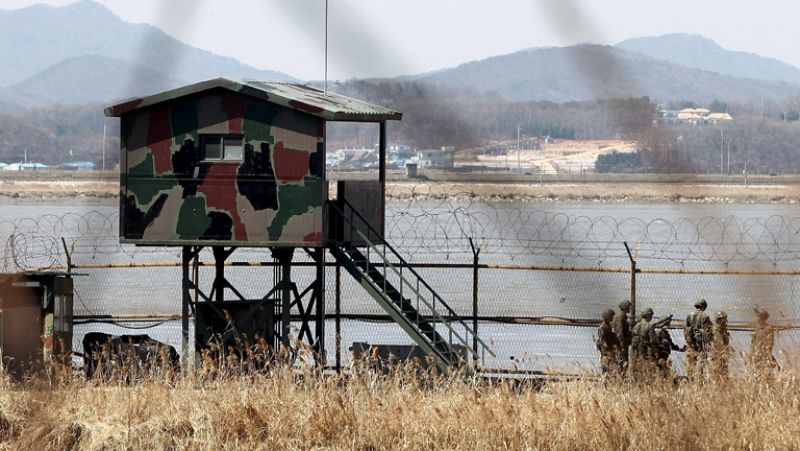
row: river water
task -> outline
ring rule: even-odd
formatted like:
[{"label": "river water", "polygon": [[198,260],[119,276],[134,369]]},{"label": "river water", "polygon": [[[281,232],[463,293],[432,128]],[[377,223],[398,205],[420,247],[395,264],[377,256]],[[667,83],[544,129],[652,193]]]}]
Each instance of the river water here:
[{"label": "river water", "polygon": [[[641,269],[792,271],[798,268],[800,213],[796,205],[704,204],[633,204],[502,202],[421,200],[388,202],[386,233],[404,257],[413,263],[468,263],[473,260],[467,237],[481,245],[480,263],[511,265],[539,265],[605,269],[628,268],[630,263],[622,241],[628,241]],[[51,203],[0,204],[0,234],[5,270],[63,262],[59,236],[75,243],[75,263],[178,262],[179,250],[123,247],[116,242],[116,205]],[[630,294],[629,273],[575,271],[484,269],[479,273],[479,314],[500,317],[554,317],[570,319],[592,319]],[[642,274],[637,277],[637,305],[653,307],[657,316],[672,314],[682,320],[698,297],[708,298],[711,312],[724,308],[733,322],[751,322],[753,305],[769,307],[776,322],[794,322],[800,315],[800,276],[784,275]],[[568,371],[598,368],[592,327],[548,326],[480,322],[479,333],[498,355],[486,361],[486,367]],[[178,314],[180,307],[180,268],[86,269],[76,280],[76,314]],[[460,314],[471,315],[472,268],[419,270],[421,274]],[[343,322],[342,344],[344,364],[350,362],[347,350],[352,342],[411,344],[397,325],[349,320]],[[76,326],[75,349],[79,351],[81,334],[95,330],[117,333],[137,333],[129,328],[149,327],[140,331],[180,348],[179,321],[162,323],[83,324]],[[272,279],[271,268],[232,268],[229,276],[247,296],[261,296]],[[342,280],[342,312],[354,314],[383,314],[380,308],[353,280]],[[780,332],[777,346],[783,360],[793,360],[796,332]],[[265,250],[241,250],[234,254],[236,260],[251,261],[271,260]],[[332,365],[335,346],[333,321],[326,321],[327,362]],[[750,346],[747,332],[733,332],[734,347],[743,352]],[[328,313],[332,313],[333,271],[327,271]],[[297,275],[298,286],[310,279],[302,272]],[[679,330],[673,330],[674,341],[684,343]],[[682,358],[674,357],[674,366],[681,370]]]}]

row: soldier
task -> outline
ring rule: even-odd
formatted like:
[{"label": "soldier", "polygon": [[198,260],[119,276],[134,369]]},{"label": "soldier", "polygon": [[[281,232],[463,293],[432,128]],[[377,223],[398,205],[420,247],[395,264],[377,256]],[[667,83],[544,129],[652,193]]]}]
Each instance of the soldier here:
[{"label": "soldier", "polygon": [[670,356],[672,351],[684,352],[688,348],[678,346],[673,342],[669,333],[669,329],[672,319],[672,314],[653,324],[652,333],[652,341],[656,356],[656,364],[660,375],[667,378],[670,374]]},{"label": "soldier", "polygon": [[619,307],[620,311],[615,315],[613,322],[614,330],[620,344],[620,351],[618,359],[623,368],[623,372],[627,369],[629,362],[629,350],[632,340],[632,326],[629,317],[632,307],[632,303],[626,300],[619,303]]},{"label": "soldier", "polygon": [[611,309],[605,309],[602,314],[602,322],[598,328],[596,345],[601,355],[600,360],[602,373],[608,375],[618,375],[622,369],[618,360],[620,344],[618,338],[614,333],[611,324],[614,317],[614,311]]},{"label": "soldier", "polygon": [[766,322],[769,317],[769,313],[764,309],[756,307],[754,310],[756,315],[756,323],[753,331],[751,340],[750,361],[753,368],[757,375],[767,377],[771,376],[773,369],[778,365],[773,354],[774,340],[775,329]]},{"label": "soldier", "polygon": [[687,316],[684,332],[685,340],[689,351],[687,355],[687,371],[690,377],[694,376],[701,373],[706,359],[710,341],[712,324],[705,311],[707,307],[707,303],[705,299],[701,299],[694,304],[696,310]]},{"label": "soldier", "polygon": [[637,375],[650,371],[655,357],[651,345],[651,340],[652,336],[651,329],[651,323],[653,312],[652,308],[647,308],[642,311],[641,319],[634,327],[632,333],[632,348],[633,352],[632,367],[633,372]]},{"label": "soldier", "polygon": [[730,341],[730,334],[727,329],[727,315],[725,311],[721,311],[716,314],[715,321],[712,327],[712,335],[710,353],[712,361],[712,366],[713,374],[723,377],[728,377],[728,366],[731,354]]}]

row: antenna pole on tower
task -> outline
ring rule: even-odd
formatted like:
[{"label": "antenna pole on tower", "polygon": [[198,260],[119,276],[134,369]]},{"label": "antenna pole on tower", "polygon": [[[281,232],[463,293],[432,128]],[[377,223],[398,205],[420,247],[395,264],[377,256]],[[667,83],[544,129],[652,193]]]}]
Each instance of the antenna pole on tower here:
[{"label": "antenna pole on tower", "polygon": [[324,64],[324,83],[323,87],[324,89],[324,93],[327,94],[328,67],[328,0],[325,0],[325,35]]}]

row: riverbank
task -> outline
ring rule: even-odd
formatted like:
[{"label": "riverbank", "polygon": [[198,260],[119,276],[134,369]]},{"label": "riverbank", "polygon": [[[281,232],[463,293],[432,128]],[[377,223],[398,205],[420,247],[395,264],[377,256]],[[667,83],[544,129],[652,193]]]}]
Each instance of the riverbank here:
[{"label": "riverbank", "polygon": [[32,200],[63,200],[86,201],[112,199],[118,198],[119,188],[119,181],[107,180],[82,180],[78,179],[60,180],[25,179],[21,180],[0,180],[0,199],[7,199],[23,201]]},{"label": "riverbank", "polygon": [[800,185],[761,185],[749,186],[729,184],[636,183],[581,183],[525,184],[461,183],[421,183],[395,182],[387,184],[387,193],[390,198],[401,199],[440,199],[458,197],[491,201],[554,202],[637,203],[740,203],[747,204],[800,203]]},{"label": "riverbank", "polygon": [[[392,199],[445,199],[462,198],[467,200],[530,202],[653,203],[692,203],[791,204],[800,203],[800,184],[760,184],[756,185],[699,183],[480,183],[457,182],[390,181],[387,185],[387,196]],[[113,200],[118,197],[119,185],[117,179],[82,179],[52,180],[37,178],[0,180],[0,199],[23,201],[52,200],[61,201],[92,201]]]}]

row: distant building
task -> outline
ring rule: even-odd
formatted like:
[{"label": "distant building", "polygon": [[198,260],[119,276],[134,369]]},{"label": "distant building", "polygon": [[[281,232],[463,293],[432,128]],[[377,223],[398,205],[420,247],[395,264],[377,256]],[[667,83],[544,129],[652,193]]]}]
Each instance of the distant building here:
[{"label": "distant building", "polygon": [[341,157],[339,153],[333,152],[327,152],[326,155],[326,167],[331,167],[331,168],[340,166],[341,162]]},{"label": "distant building", "polygon": [[677,114],[677,118],[679,122],[686,123],[690,123],[696,125],[701,125],[705,123],[707,117],[710,112],[709,110],[702,108],[686,108],[681,110]]},{"label": "distant building", "polygon": [[21,163],[20,168],[22,170],[28,170],[47,169],[50,167],[49,166],[45,164],[36,162],[28,162],[24,163]]},{"label": "distant building", "polygon": [[438,168],[445,169],[453,167],[453,151],[448,152],[443,149],[424,149],[417,152],[417,160],[418,168],[422,169],[427,168]]},{"label": "distant building", "polygon": [[670,109],[661,109],[658,113],[658,118],[660,122],[665,123],[669,123],[671,124],[678,123],[678,110]]},{"label": "distant building", "polygon": [[31,162],[27,162],[23,163],[21,162],[19,163],[15,163],[9,164],[2,168],[2,170],[7,171],[14,171],[35,170],[39,170],[46,169],[49,167],[43,163]]},{"label": "distant building", "polygon": [[733,120],[732,116],[726,112],[727,113],[711,113],[707,116],[706,121],[710,124],[716,124],[721,122]]},{"label": "distant building", "polygon": [[658,113],[659,122],[671,124],[686,124],[699,125],[716,124],[725,121],[733,120],[733,117],[728,113],[711,113],[708,109],[702,108],[686,108],[679,110],[661,109]]},{"label": "distant building", "polygon": [[96,164],[90,161],[77,161],[71,162],[64,163],[60,166],[62,169],[73,170],[92,170],[96,169]]},{"label": "distant building", "polygon": [[353,169],[364,169],[378,166],[378,155],[375,149],[365,148],[352,149],[346,148],[344,149],[339,149],[335,152],[340,166]]},{"label": "distant building", "polygon": [[387,150],[388,159],[387,164],[402,168],[406,162],[412,160],[415,155],[415,151],[410,146],[399,144],[393,144]]}]

